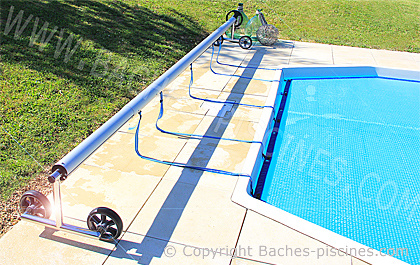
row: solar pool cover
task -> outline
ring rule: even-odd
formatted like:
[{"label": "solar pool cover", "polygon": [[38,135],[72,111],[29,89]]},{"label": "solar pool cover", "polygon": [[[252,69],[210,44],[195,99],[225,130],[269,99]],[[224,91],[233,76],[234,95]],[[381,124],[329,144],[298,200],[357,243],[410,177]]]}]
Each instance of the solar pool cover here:
[{"label": "solar pool cover", "polygon": [[346,79],[327,79],[295,80],[291,81],[280,129],[274,146],[273,155],[268,168],[261,199],[290,213],[372,248],[384,252],[383,248],[392,248],[401,252],[394,257],[413,264],[420,263],[420,82],[379,78],[348,78]]}]

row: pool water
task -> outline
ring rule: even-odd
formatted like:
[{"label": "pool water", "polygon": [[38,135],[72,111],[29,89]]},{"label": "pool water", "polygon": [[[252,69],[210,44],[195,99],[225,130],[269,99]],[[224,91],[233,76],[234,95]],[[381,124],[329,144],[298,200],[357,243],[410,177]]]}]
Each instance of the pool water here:
[{"label": "pool water", "polygon": [[383,248],[400,249],[405,253],[394,257],[414,265],[420,262],[420,83],[401,80],[378,78],[352,78],[350,79],[327,79],[293,80],[290,85],[282,128],[276,141],[273,156],[267,174],[261,199],[290,213],[379,251]]}]

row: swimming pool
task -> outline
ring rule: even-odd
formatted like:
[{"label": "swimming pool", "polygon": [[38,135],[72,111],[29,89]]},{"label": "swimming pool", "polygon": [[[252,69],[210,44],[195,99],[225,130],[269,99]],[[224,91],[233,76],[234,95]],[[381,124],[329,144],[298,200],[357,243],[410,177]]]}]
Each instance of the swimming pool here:
[{"label": "swimming pool", "polygon": [[[264,137],[271,145],[260,151],[271,157],[257,162],[252,172],[253,180],[253,196],[284,211],[350,240],[341,244],[348,246],[356,242],[379,251],[385,252],[402,261],[414,264],[420,261],[420,144],[420,72],[368,67],[340,67],[334,68],[322,67],[318,68],[298,68],[284,69],[280,89],[283,93],[276,100],[278,112],[275,116],[276,124],[268,126]],[[376,262],[377,258],[359,257],[369,262]],[[325,242],[334,246],[335,242]]]}]

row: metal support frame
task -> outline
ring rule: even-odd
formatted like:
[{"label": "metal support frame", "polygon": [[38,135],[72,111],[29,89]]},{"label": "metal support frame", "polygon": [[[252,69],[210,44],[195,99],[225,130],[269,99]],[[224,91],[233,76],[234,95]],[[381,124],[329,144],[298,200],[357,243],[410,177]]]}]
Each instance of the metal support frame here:
[{"label": "metal support frame", "polygon": [[60,227],[57,227],[57,225],[56,221],[50,219],[42,218],[37,216],[31,215],[25,213],[20,216],[23,220],[38,224],[42,224],[48,227],[58,230],[64,230],[69,232],[75,234],[83,235],[89,237],[99,238],[101,234],[99,232],[90,230],[89,229],[71,225],[63,223]]},{"label": "metal support frame", "polygon": [[235,43],[239,43],[239,39],[235,39],[234,37],[235,31],[235,22],[232,26],[231,31],[231,38],[226,38],[227,41]]},{"label": "metal support frame", "polygon": [[53,190],[54,204],[56,220],[56,227],[60,228],[63,224],[62,202],[61,197],[60,182],[62,181],[58,180],[53,184]]},{"label": "metal support frame", "polygon": [[25,213],[20,216],[24,220],[36,223],[41,223],[48,227],[53,228],[57,230],[65,230],[73,233],[85,235],[85,236],[99,238],[101,234],[99,232],[67,224],[63,223],[63,216],[61,194],[61,189],[62,175],[59,170],[55,170],[48,178],[49,182],[53,184],[53,195],[54,203],[55,221],[49,219],[43,218]]},{"label": "metal support frame", "polygon": [[25,213],[20,216],[24,220],[36,223],[41,223],[48,227],[53,228],[59,230],[65,230],[73,233],[80,234],[91,237],[99,238],[101,234],[99,232],[67,224],[63,223],[63,216],[61,194],[61,182],[62,182],[61,178],[62,176],[59,170],[57,170],[48,177],[49,182],[53,184],[54,211],[55,213],[55,221],[49,219],[43,218]]},{"label": "metal support frame", "polygon": [[44,225],[58,230],[65,230],[69,232],[84,235],[90,237],[100,238],[101,233],[99,232],[63,223],[63,216],[61,194],[61,182],[65,180],[69,174],[73,171],[124,124],[144,107],[180,74],[194,61],[212,45],[230,26],[234,25],[237,16],[233,16],[180,60],[137,96],[126,105],[116,114],[74,149],[53,166],[52,173],[48,178],[49,182],[53,184],[53,191],[55,214],[55,221],[50,219],[43,218],[25,213],[21,214],[22,219],[28,221]]}]

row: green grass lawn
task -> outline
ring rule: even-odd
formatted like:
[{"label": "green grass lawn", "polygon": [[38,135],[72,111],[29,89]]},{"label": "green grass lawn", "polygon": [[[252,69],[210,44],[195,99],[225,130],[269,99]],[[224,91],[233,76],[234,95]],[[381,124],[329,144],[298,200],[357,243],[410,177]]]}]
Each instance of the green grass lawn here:
[{"label": "green grass lawn", "polygon": [[[26,184],[28,180],[44,171],[89,135],[143,89],[190,50],[223,22],[226,12],[237,7],[237,1],[203,1],[195,0],[177,1],[171,0],[117,1],[105,0],[67,1],[1,0],[0,5],[0,25],[1,53],[0,72],[0,198],[5,199],[16,189]],[[280,30],[280,38],[333,44],[416,52],[420,52],[419,27],[420,1],[410,0],[379,1],[371,0],[291,0],[255,1],[245,1],[245,10],[251,18],[257,8],[262,8],[269,23],[276,25]],[[15,30],[19,23],[13,20],[21,14],[20,32]],[[16,143],[14,139],[30,153],[40,166]],[[8,22],[12,5],[14,10]],[[40,30],[45,25],[45,34]]]}]

